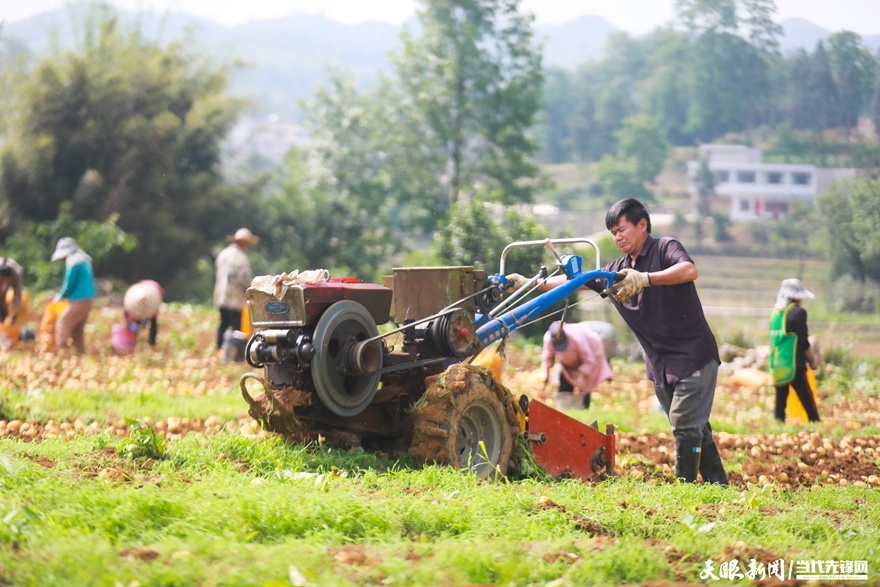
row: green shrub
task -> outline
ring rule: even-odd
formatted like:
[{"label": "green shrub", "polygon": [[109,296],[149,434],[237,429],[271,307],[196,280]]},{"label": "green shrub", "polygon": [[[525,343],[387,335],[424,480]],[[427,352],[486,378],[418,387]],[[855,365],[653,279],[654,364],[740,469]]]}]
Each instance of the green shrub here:
[{"label": "green shrub", "polygon": [[868,278],[863,282],[849,275],[842,275],[836,279],[836,287],[830,289],[831,305],[834,310],[842,312],[875,313],[880,309],[880,284]]}]

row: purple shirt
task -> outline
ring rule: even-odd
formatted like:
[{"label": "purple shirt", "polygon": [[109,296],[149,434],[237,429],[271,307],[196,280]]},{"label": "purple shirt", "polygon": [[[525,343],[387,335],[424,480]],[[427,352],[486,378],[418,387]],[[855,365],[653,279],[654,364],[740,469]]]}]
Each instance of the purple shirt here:
[{"label": "purple shirt", "polygon": [[[644,351],[648,378],[659,384],[667,385],[672,384],[696,371],[711,360],[720,361],[717,343],[704,315],[694,281],[678,285],[648,287],[622,304],[612,299],[619,313],[638,339]],[[670,237],[653,238],[649,235],[642,248],[633,267],[629,254],[607,264],[604,270],[617,272],[624,268],[633,268],[641,272],[656,272],[682,262],[694,262],[680,242]]]}]

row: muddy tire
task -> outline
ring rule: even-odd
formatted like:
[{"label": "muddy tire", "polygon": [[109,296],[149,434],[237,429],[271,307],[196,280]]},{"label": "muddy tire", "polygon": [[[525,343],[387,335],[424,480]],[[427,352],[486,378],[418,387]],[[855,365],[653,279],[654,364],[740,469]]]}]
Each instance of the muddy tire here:
[{"label": "muddy tire", "polygon": [[458,363],[439,375],[426,379],[427,390],[413,408],[413,440],[408,453],[424,464],[436,463],[469,470],[484,478],[505,475],[515,464],[515,436],[519,430],[512,394],[481,368]]}]

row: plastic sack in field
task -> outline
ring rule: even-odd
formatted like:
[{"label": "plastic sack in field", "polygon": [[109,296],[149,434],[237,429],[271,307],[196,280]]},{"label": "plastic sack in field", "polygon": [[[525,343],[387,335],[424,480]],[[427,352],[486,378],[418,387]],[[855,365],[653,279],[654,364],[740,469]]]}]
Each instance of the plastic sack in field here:
[{"label": "plastic sack in field", "polygon": [[245,336],[249,338],[253,333],[253,328],[250,319],[250,315],[249,308],[246,302],[243,307],[241,320],[240,331],[244,333]]},{"label": "plastic sack in field", "polygon": [[322,269],[301,271],[295,270],[289,273],[283,273],[279,275],[270,275],[258,276],[253,279],[250,288],[275,296],[279,300],[283,298],[289,287],[295,285],[301,285],[319,283],[329,280],[330,276],[329,271]]},{"label": "plastic sack in field", "polygon": [[127,354],[133,352],[136,346],[137,334],[137,325],[132,323],[122,323],[111,325],[111,343],[114,351],[121,354]]},{"label": "plastic sack in field", "polygon": [[50,303],[45,311],[41,320],[37,338],[37,352],[54,352],[56,345],[55,335],[57,319],[67,306],[67,300],[58,300]]},{"label": "plastic sack in field", "polygon": [[[786,405],[786,413],[791,419],[806,423],[809,419],[805,410],[793,387],[790,385]],[[815,372],[809,368],[807,370],[807,381],[816,405],[818,408],[817,384]]]}]

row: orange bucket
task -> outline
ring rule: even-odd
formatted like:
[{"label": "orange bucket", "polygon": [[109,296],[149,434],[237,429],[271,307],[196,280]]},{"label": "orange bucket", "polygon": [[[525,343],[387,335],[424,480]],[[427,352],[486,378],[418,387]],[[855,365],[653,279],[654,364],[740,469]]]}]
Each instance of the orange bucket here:
[{"label": "orange bucket", "polygon": [[12,324],[6,324],[0,323],[0,349],[8,350],[9,349],[13,349],[17,346],[19,338],[20,328],[18,325]]}]

